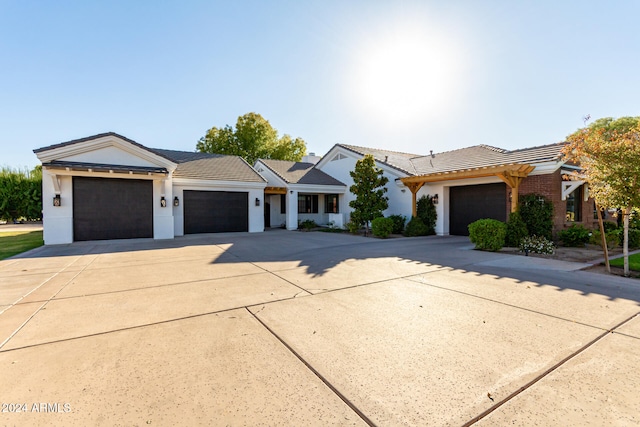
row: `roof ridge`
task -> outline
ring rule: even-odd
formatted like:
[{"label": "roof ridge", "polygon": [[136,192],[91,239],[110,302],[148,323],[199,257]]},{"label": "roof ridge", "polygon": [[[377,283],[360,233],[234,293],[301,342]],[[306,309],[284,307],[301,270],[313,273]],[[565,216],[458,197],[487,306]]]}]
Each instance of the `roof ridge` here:
[{"label": "roof ridge", "polygon": [[545,144],[537,146],[522,148],[520,148],[512,150],[507,151],[507,153],[512,153],[525,151],[548,147],[557,146],[563,146],[567,144],[566,140],[561,142],[558,142],[549,144]]},{"label": "roof ridge", "polygon": [[413,153],[403,152],[399,151],[383,149],[371,147],[367,147],[354,145],[346,144],[335,144],[337,145],[348,148],[359,148],[363,149],[374,150],[383,152],[401,154],[406,155],[413,156],[413,158],[418,157],[422,157],[424,156],[419,154]]}]

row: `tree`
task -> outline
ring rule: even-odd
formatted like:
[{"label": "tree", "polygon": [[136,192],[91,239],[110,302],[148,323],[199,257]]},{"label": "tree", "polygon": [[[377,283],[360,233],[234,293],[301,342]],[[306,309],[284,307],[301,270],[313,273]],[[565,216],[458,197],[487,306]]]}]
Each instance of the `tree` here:
[{"label": "tree", "polygon": [[629,275],[628,251],[629,217],[634,207],[640,207],[640,117],[623,117],[618,119],[604,118],[597,120],[590,125],[575,132],[567,138],[568,143],[563,152],[566,160],[578,160],[588,183],[590,196],[594,198],[598,206],[612,208],[622,208],[624,231],[623,245],[625,277]]},{"label": "tree", "polygon": [[353,179],[354,183],[349,190],[356,196],[355,200],[350,201],[349,206],[354,209],[351,215],[351,220],[360,226],[365,225],[365,236],[368,232],[369,226],[369,222],[375,218],[383,216],[382,212],[388,208],[388,197],[384,196],[387,191],[385,185],[389,179],[383,175],[383,171],[376,166],[373,156],[366,154],[363,158],[357,161],[354,171],[350,171],[350,175]]},{"label": "tree", "polygon": [[228,125],[222,128],[213,127],[207,131],[206,135],[199,140],[196,146],[197,151],[208,153],[235,155],[242,157],[250,164],[254,164],[257,159],[270,159],[300,161],[306,153],[306,144],[302,138],[293,138],[286,134],[279,139],[277,130],[272,127],[270,123],[259,114],[255,113],[248,113],[237,118],[235,129]]}]

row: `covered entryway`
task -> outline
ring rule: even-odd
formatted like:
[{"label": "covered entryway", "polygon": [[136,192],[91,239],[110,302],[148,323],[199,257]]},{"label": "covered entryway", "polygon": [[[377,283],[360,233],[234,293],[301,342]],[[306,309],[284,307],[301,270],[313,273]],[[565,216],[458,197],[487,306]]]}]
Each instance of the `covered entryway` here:
[{"label": "covered entryway", "polygon": [[153,181],[149,180],[81,177],[75,176],[73,180],[73,241],[141,238],[153,238]]},{"label": "covered entryway", "polygon": [[449,212],[450,230],[450,235],[469,235],[468,228],[469,224],[479,219],[489,218],[502,221],[506,221],[507,212],[506,201],[506,187],[504,183],[497,183],[493,184],[486,184],[450,187],[449,192],[449,198],[450,208]]},{"label": "covered entryway", "polygon": [[185,190],[183,195],[184,201],[184,234],[231,232],[247,232],[249,228],[248,192],[205,191]]}]

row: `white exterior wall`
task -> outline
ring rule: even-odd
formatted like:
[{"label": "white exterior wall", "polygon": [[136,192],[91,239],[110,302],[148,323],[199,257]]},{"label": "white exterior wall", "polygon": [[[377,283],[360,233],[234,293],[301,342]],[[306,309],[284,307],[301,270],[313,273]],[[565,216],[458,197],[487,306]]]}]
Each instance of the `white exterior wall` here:
[{"label": "white exterior wall", "polygon": [[[341,212],[346,213],[345,218],[345,223],[349,221],[349,215],[352,210],[349,206],[349,202],[355,199],[355,195],[349,191],[350,186],[354,183],[349,173],[354,170],[357,160],[362,159],[357,154],[341,150],[337,150],[329,154],[332,159],[338,153],[343,154],[346,158],[332,161],[328,159],[322,162],[318,168],[338,180],[346,184],[346,191],[340,201],[340,206]],[[396,179],[402,177],[406,176],[395,170],[387,167],[376,162],[376,165],[384,171],[384,175],[390,180],[385,186],[388,190],[385,194],[389,199],[388,203],[389,207],[383,212],[385,216],[396,214],[403,215],[410,219],[412,212],[412,197],[409,189],[396,183]]]},{"label": "white exterior wall", "polygon": [[[173,225],[175,236],[184,236],[184,190],[240,192],[248,193],[248,204],[249,232],[260,232],[264,231],[264,189],[267,183],[251,183],[223,181],[208,181],[202,180],[174,179],[173,192],[173,196],[170,200],[166,201],[173,206],[173,198],[177,196],[180,202],[179,207],[172,207],[173,219]],[[255,205],[256,197],[260,202],[260,206]]]},{"label": "white exterior wall", "polygon": [[[73,203],[72,180],[72,176],[54,176],[50,170],[43,170],[42,176],[43,216],[43,236],[45,245],[56,244],[66,244],[73,242]],[[53,179],[57,180],[61,198],[61,206],[53,206],[53,199],[56,193]]]}]

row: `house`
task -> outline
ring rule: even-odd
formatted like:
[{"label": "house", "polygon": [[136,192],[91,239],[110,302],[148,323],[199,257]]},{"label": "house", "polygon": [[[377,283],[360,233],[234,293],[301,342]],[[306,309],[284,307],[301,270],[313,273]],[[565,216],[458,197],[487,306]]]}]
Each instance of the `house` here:
[{"label": "house", "polygon": [[234,231],[259,232],[264,230],[263,199],[266,182],[255,170],[240,157],[149,148],[113,132],[109,132],[36,149],[34,152],[42,163],[43,173],[43,224],[45,244],[61,244],[75,241],[136,238],[170,239],[184,234]]},{"label": "house", "polygon": [[[468,235],[467,225],[480,218],[493,218],[506,222],[509,212],[516,210],[519,196],[530,193],[542,194],[553,202],[555,214],[554,227],[555,233],[575,223],[583,224],[587,227],[594,227],[596,222],[594,201],[588,197],[588,190],[584,182],[579,179],[579,167],[566,163],[562,158],[561,153],[564,143],[514,150],[507,150],[486,145],[479,145],[445,152],[422,155],[341,144],[334,145],[315,167],[350,186],[353,182],[348,172],[355,168],[355,163],[365,155],[372,155],[389,180],[386,194],[389,198],[389,207],[384,215],[399,214],[409,217],[415,214],[416,200],[423,195],[435,196],[437,216],[436,233],[440,235]],[[355,197],[348,192],[344,197],[344,207]]]},{"label": "house", "polygon": [[340,228],[344,226],[345,196],[348,190],[344,183],[315,167],[314,162],[320,158],[304,158],[311,161],[295,162],[290,161],[258,159],[253,167],[267,180],[268,185],[265,189],[265,227],[278,227],[284,224],[287,229],[292,230],[297,229],[300,221],[312,220],[318,224],[331,224]]},{"label": "house", "polygon": [[467,225],[480,218],[492,218],[504,221],[517,207],[520,196],[530,193],[542,194],[553,202],[555,212],[554,229],[555,233],[577,222],[591,228],[596,224],[595,205],[581,176],[579,167],[565,162],[561,157],[562,143],[515,150],[506,150],[486,145],[479,145],[440,153],[414,154],[342,144],[334,145],[324,157],[308,156],[301,162],[259,159],[252,168],[241,157],[149,148],[120,135],[110,132],[45,147],[34,150],[43,167],[43,216],[45,244],[69,243],[74,241],[137,238],[169,239],[186,234],[221,232],[261,232],[267,227],[285,227],[290,230],[297,229],[300,222],[307,220],[343,227],[349,220],[349,203],[355,197],[348,189],[353,183],[350,173],[359,159],[371,154],[389,181],[386,185],[389,207],[383,214],[415,215],[417,199],[424,195],[433,195],[437,213],[436,234],[468,235]]}]

